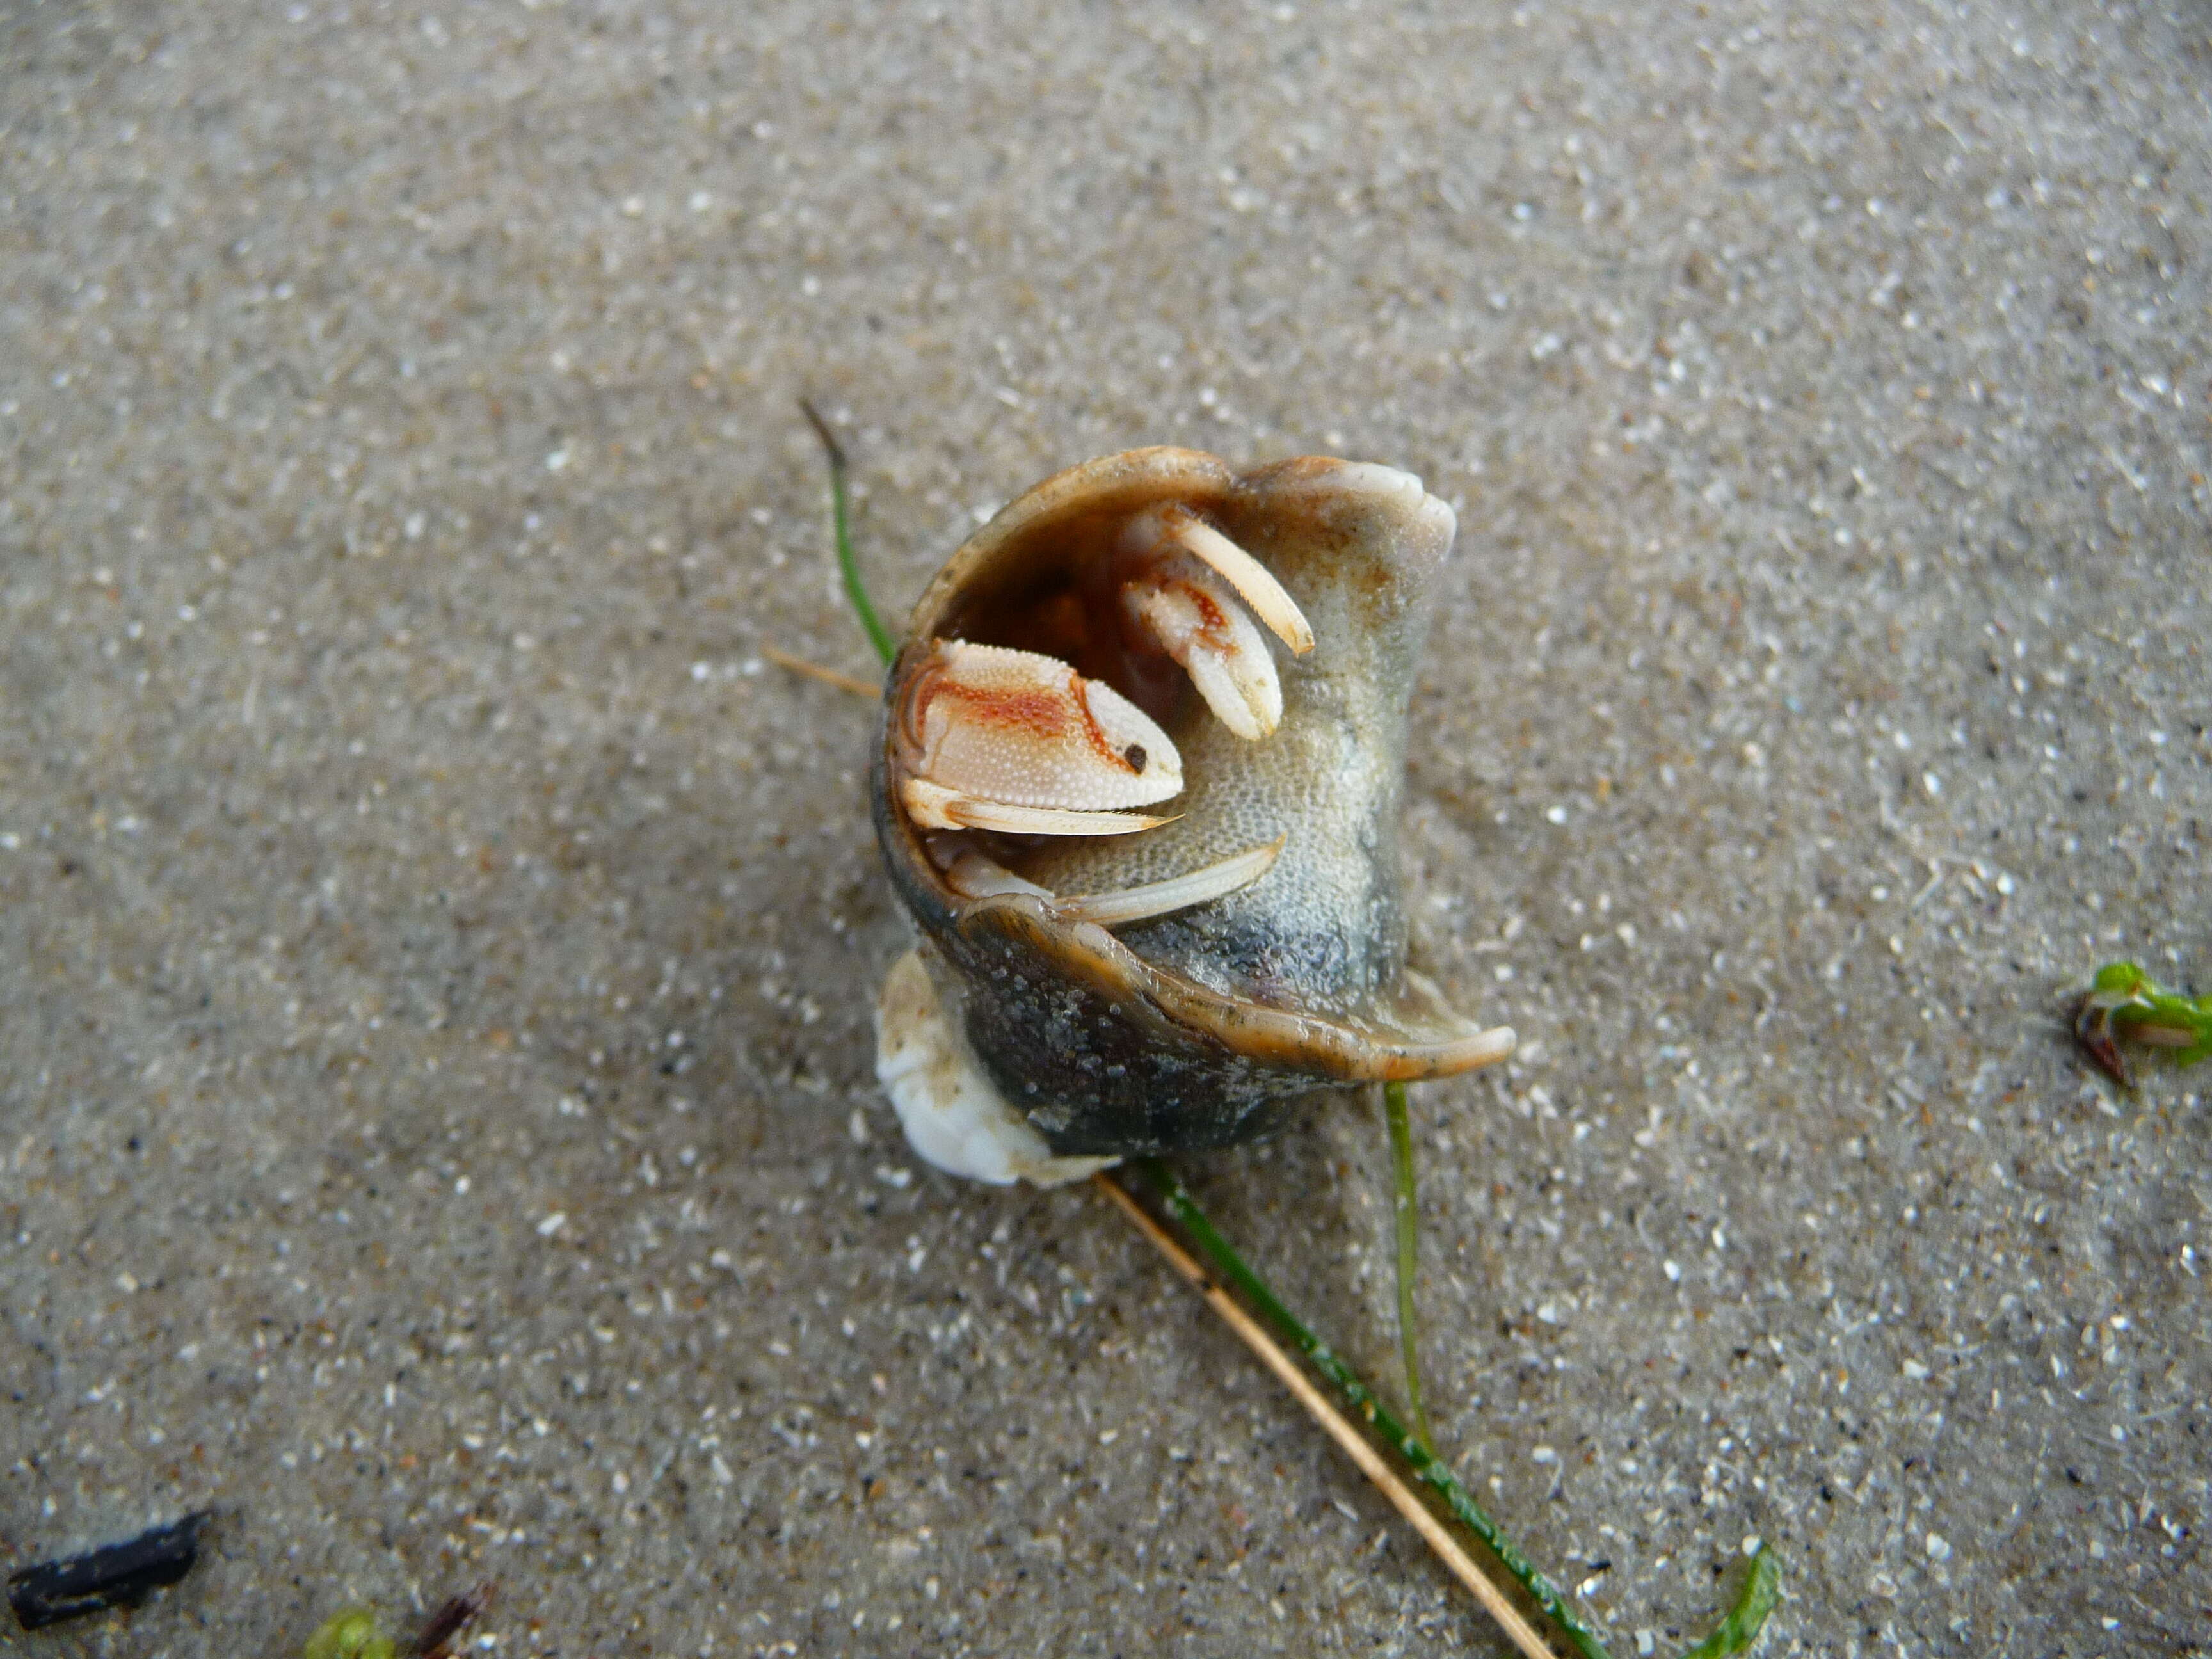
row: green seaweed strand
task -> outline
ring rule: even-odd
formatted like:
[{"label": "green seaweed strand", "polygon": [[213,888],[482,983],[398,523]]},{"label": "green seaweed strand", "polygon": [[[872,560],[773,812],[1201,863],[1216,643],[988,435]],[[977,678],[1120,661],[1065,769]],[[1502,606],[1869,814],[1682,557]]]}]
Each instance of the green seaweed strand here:
[{"label": "green seaweed strand", "polygon": [[2111,963],[2100,969],[2076,1015],[2076,1036],[2099,1064],[2124,1086],[2130,1081],[2119,1042],[2123,1040],[2168,1053],[2177,1066],[2188,1066],[2212,1056],[2212,995],[2196,998],[2161,985],[2133,961]]},{"label": "green seaweed strand", "polygon": [[394,1659],[397,1646],[392,1639],[381,1632],[374,1610],[359,1606],[345,1608],[328,1620],[311,1635],[302,1651],[304,1659]]},{"label": "green seaweed strand", "polygon": [[860,623],[882,661],[888,666],[896,653],[896,641],[872,605],[860,573],[851,538],[846,458],[830,426],[811,404],[803,398],[799,404],[825,450],[830,474],[835,547],[845,591]]},{"label": "green seaweed strand", "polygon": [[1486,1545],[1538,1606],[1564,1630],[1585,1659],[1610,1659],[1601,1642],[1581,1624],[1543,1573],[1526,1559],[1437,1458],[1391,1413],[1346,1363],[1310,1331],[1273,1293],[1212,1225],[1178,1179],[1156,1158],[1135,1161],[1174,1217],[1226,1279],[1275,1327],[1278,1334],[1334,1386],[1355,1414],[1402,1458],[1417,1478],[1440,1495],[1455,1518]]},{"label": "green seaweed strand", "polygon": [[1682,1659],[1722,1659],[1747,1651],[1757,1640],[1769,1615],[1779,1600],[1779,1570],[1770,1550],[1762,1546],[1751,1556],[1748,1573],[1735,1602],[1714,1632],[1684,1656]]},{"label": "green seaweed strand", "polygon": [[1397,1312],[1401,1363],[1411,1415],[1422,1448],[1433,1453],[1435,1439],[1424,1405],[1419,1377],[1416,1289],[1418,1231],[1416,1180],[1407,1088],[1401,1081],[1384,1085],[1385,1118],[1392,1159]]},{"label": "green seaweed strand", "polygon": [[[1416,1477],[1438,1494],[1454,1517],[1484,1543],[1541,1610],[1555,1621],[1584,1659],[1611,1659],[1601,1640],[1578,1620],[1546,1576],[1521,1553],[1444,1465],[1393,1415],[1350,1367],[1300,1321],[1243,1261],[1210,1222],[1183,1186],[1157,1158],[1142,1158],[1134,1163],[1185,1231],[1225,1279],[1336,1389],[1356,1416],[1400,1455]],[[1751,1558],[1750,1571],[1721,1625],[1684,1659],[1718,1659],[1746,1651],[1757,1638],[1778,1597],[1779,1574],[1770,1551],[1762,1544]]]}]

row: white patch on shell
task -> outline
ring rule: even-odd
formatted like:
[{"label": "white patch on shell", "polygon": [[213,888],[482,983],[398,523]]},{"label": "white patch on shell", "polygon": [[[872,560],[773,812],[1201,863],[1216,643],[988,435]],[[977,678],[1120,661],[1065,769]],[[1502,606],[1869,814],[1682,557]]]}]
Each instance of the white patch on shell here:
[{"label": "white patch on shell", "polygon": [[1339,464],[1334,480],[1346,492],[1357,491],[1394,500],[1427,525],[1430,533],[1439,537],[1448,547],[1456,532],[1456,515],[1448,503],[1428,495],[1421,479],[1410,472],[1376,463],[1345,462]]},{"label": "white patch on shell", "polygon": [[948,1017],[919,949],[902,955],[886,976],[878,1002],[877,1075],[895,1107],[909,1144],[919,1157],[947,1173],[996,1185],[1023,1180],[1047,1188],[1079,1180],[1120,1161],[1113,1158],[1054,1156],[1042,1136],[1013,1109],[981,1071],[963,1036]]}]

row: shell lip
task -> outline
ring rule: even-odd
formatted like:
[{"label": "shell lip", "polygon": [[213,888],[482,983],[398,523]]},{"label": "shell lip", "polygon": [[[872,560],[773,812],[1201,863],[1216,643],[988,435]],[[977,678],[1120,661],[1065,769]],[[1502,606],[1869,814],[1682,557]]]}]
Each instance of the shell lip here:
[{"label": "shell lip", "polygon": [[1330,1082],[1413,1082],[1455,1075],[1502,1060],[1512,1052],[1516,1038],[1510,1028],[1482,1029],[1465,1021],[1434,1022],[1429,1036],[1377,1020],[1358,1024],[1220,993],[1147,961],[1098,924],[1066,921],[1042,899],[1012,893],[958,902],[951,909],[954,927],[967,935],[986,931],[1016,937],[1049,955],[1091,988],[1127,1012],[1137,1012],[1249,1059],[1307,1073]]},{"label": "shell lip", "polygon": [[[1402,1026],[1379,1020],[1358,1024],[1218,992],[1145,959],[1102,925],[1065,918],[1043,899],[1019,893],[965,900],[951,891],[922,847],[921,835],[890,804],[890,793],[878,783],[873,793],[881,840],[910,898],[927,903],[925,932],[939,927],[971,938],[985,933],[1019,942],[1049,957],[1075,979],[1131,1018],[1157,1029],[1225,1049],[1245,1059],[1308,1074],[1322,1083],[1413,1082],[1455,1075],[1503,1060],[1516,1042],[1510,1028],[1482,1029],[1470,1021],[1413,1017]],[[1407,1028],[1418,1021],[1428,1032]],[[882,778],[888,755],[877,766]]]}]

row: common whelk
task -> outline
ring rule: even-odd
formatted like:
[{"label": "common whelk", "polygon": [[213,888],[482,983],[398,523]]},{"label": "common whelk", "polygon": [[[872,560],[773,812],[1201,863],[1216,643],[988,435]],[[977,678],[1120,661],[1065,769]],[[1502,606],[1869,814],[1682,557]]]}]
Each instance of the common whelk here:
[{"label": "common whelk", "polygon": [[1108,456],[1056,474],[1014,501],[961,547],[922,596],[889,677],[872,790],[877,832],[894,885],[922,938],[887,977],[878,1005],[878,1072],[917,1152],[942,1169],[991,1182],[1071,1180],[1121,1156],[1224,1146],[1268,1132],[1301,1100],[1350,1084],[1442,1078],[1504,1059],[1514,1036],[1453,1014],[1427,981],[1407,969],[1396,840],[1409,699],[1431,584],[1452,544],[1455,515],[1409,474],[1379,465],[1309,457],[1237,474],[1209,453],[1160,447]]}]

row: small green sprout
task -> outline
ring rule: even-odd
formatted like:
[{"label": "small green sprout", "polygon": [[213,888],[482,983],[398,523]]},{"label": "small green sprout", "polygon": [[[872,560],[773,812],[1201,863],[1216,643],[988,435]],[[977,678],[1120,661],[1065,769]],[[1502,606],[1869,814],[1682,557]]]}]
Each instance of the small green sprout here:
[{"label": "small green sprout", "polygon": [[380,1632],[375,1611],[365,1607],[353,1607],[343,1610],[331,1617],[310,1637],[303,1651],[303,1659],[395,1659],[397,1650],[394,1640]]},{"label": "small green sprout", "polygon": [[2100,969],[2076,1014],[2075,1036],[2094,1061],[2124,1087],[2131,1084],[2121,1044],[2122,1040],[2169,1052],[2176,1066],[2189,1066],[2212,1055],[2212,996],[2195,997],[2161,986],[2135,963],[2123,961]]},{"label": "small green sprout", "polygon": [[1773,1555],[1762,1543],[1751,1556],[1749,1569],[1736,1598],[1718,1628],[1683,1656],[1683,1659],[1724,1659],[1747,1652],[1759,1639],[1768,1617],[1780,1599],[1780,1573]]}]

